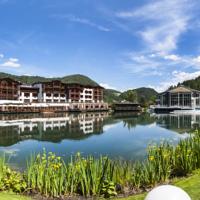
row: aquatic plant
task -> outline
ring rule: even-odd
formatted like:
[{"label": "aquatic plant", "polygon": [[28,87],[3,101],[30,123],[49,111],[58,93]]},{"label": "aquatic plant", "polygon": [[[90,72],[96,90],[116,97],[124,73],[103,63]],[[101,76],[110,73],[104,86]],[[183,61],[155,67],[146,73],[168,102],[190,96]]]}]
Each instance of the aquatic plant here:
[{"label": "aquatic plant", "polygon": [[38,154],[35,160],[32,156],[32,158],[28,165],[27,172],[27,179],[28,187],[33,189],[47,196],[57,196],[71,194],[80,194],[86,196],[94,195],[98,195],[102,193],[102,188],[106,189],[104,184],[105,180],[112,180],[114,166],[108,158],[104,157],[100,157],[99,159],[95,159],[91,156],[85,158],[81,157],[80,153],[77,153],[75,157],[71,157],[71,161],[67,164],[59,157],[57,157],[51,152],[47,154],[44,150],[43,154]]}]

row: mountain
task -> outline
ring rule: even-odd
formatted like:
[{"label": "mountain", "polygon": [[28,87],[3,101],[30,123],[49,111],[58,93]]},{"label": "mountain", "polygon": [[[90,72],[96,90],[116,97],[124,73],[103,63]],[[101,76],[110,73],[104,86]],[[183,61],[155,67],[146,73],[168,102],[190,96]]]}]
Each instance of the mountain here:
[{"label": "mountain", "polygon": [[23,75],[21,76],[13,75],[5,73],[0,73],[0,78],[3,78],[8,77],[18,81],[23,82],[21,83],[31,84],[35,82],[46,81],[56,80],[60,80],[64,83],[76,83],[84,85],[98,86],[98,83],[97,83],[88,77],[83,75],[78,74],[66,76],[63,77],[47,78],[39,76],[29,76]]},{"label": "mountain", "polygon": [[138,88],[134,90],[136,91],[138,97],[138,101],[141,102],[142,100],[143,99],[154,100],[154,99],[157,95],[158,94],[157,91],[156,91],[152,88],[140,87],[142,88]]},{"label": "mountain", "polygon": [[105,89],[104,92],[104,101],[109,103],[120,102],[122,99],[120,95],[121,95],[121,92],[116,90],[110,89]]},{"label": "mountain", "polygon": [[[182,83],[181,84],[191,88],[193,89],[200,90],[200,76],[198,77],[197,78],[185,81]],[[177,84],[180,85],[180,84],[181,83]]]},{"label": "mountain", "polygon": [[158,94],[155,90],[151,88],[142,87],[140,88],[134,89],[132,90],[128,90],[120,94],[120,98],[121,98],[128,101],[140,103],[143,106],[147,106],[154,103],[157,95]]},{"label": "mountain", "polygon": [[60,80],[64,83],[78,83],[84,85],[99,86],[99,84],[93,80],[86,76],[79,74],[74,74],[76,75],[71,75],[62,77]]}]

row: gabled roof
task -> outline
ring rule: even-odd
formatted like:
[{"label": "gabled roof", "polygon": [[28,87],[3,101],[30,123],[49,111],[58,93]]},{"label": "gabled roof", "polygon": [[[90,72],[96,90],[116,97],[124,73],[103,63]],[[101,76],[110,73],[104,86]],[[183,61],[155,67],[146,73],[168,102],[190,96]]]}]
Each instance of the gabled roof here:
[{"label": "gabled roof", "polygon": [[5,81],[14,82],[20,84],[22,84],[20,82],[8,77],[4,77],[6,78],[0,78],[0,81]]},{"label": "gabled roof", "polygon": [[166,90],[168,91],[166,91],[159,94],[170,93],[185,93],[196,92],[200,93],[200,91],[192,89],[183,85],[181,85],[174,88]]},{"label": "gabled roof", "polygon": [[182,93],[193,92],[193,90],[189,88],[183,86],[179,86],[177,87],[172,89],[167,92],[172,93],[180,93],[178,92]]}]

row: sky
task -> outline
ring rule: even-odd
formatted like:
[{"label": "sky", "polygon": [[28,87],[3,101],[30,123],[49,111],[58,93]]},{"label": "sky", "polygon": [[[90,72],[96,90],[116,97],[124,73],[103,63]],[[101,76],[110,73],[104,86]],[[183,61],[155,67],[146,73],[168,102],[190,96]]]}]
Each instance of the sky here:
[{"label": "sky", "polygon": [[36,75],[50,77],[57,77],[74,74],[83,74],[88,76],[106,88],[116,89],[122,91],[142,87],[151,87],[160,92],[166,89],[170,86],[186,80],[193,79],[200,76],[200,0],[0,0],[0,71],[20,75]]}]

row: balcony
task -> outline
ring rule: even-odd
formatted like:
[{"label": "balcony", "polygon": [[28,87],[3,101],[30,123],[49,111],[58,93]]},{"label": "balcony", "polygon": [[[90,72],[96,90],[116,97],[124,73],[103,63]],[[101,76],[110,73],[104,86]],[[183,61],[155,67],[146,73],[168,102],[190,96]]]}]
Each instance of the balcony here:
[{"label": "balcony", "polygon": [[45,99],[52,99],[52,96],[46,96]]}]

